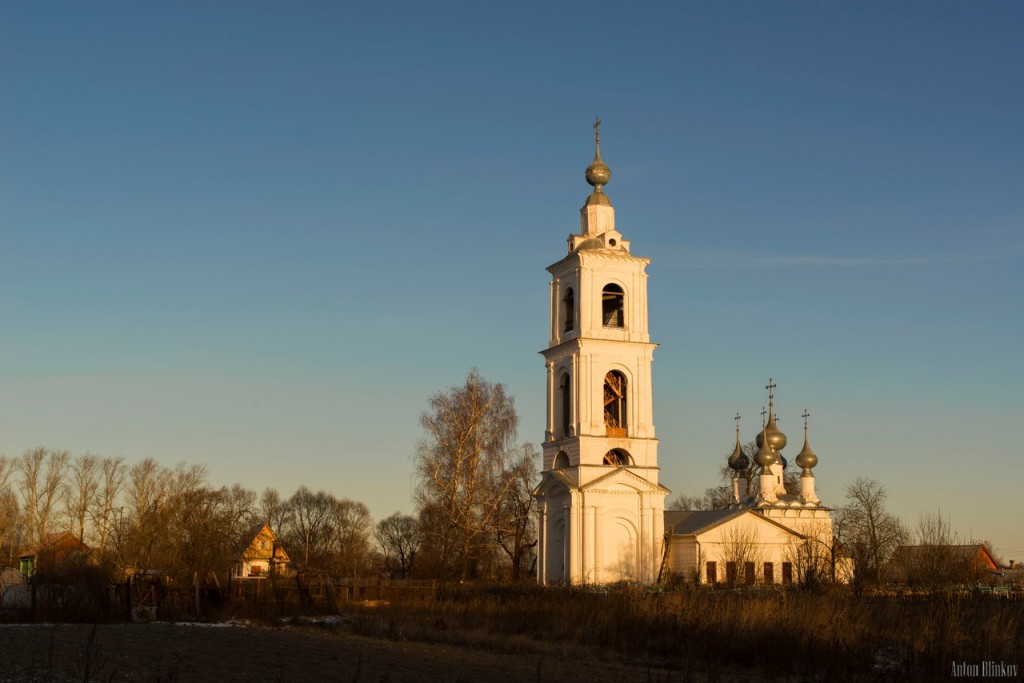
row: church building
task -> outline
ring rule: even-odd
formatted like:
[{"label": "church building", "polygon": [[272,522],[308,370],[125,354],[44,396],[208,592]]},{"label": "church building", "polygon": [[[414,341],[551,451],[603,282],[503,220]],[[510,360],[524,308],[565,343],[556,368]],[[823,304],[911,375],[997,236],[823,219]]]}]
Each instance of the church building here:
[{"label": "church building", "polygon": [[784,483],[785,460],[780,454],[787,441],[774,420],[774,383],[769,381],[769,416],[757,438],[758,450],[752,464],[740,445],[737,421],[737,446],[728,461],[733,473],[733,496],[728,508],[703,511],[665,511],[665,497],[671,492],[659,482],[658,445],[653,421],[652,366],[654,348],[648,329],[646,258],[631,254],[631,245],[616,228],[614,207],[604,189],[612,174],[600,157],[599,119],[595,124],[595,156],[584,177],[593,188],[580,211],[580,231],[568,236],[566,255],[551,266],[549,340],[543,354],[547,372],[547,405],[541,481],[533,493],[538,503],[538,582],[584,584],[623,581],[654,583],[675,576],[702,582],[782,583],[803,575],[825,548],[832,548],[831,516],[815,495],[813,472],[817,457],[806,442],[795,464],[802,468],[799,495],[787,494]]}]

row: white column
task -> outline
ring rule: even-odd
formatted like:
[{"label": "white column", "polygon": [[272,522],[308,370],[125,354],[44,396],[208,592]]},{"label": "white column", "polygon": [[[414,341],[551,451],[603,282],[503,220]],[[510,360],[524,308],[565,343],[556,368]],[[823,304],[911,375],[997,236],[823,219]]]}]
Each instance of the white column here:
[{"label": "white column", "polygon": [[554,441],[554,411],[555,393],[554,364],[551,360],[546,363],[547,371],[547,423],[545,437],[546,441]]},{"label": "white column", "polygon": [[579,415],[578,406],[580,402],[580,384],[579,380],[580,368],[579,358],[578,354],[573,354],[571,358],[571,370],[570,385],[572,393],[570,404],[570,436],[578,436],[580,432],[579,425]]},{"label": "white column", "polygon": [[539,550],[537,564],[537,579],[539,584],[543,585],[547,585],[548,535],[546,513],[546,501],[539,507],[538,514],[538,533],[537,546]]},{"label": "white column", "polygon": [[593,550],[593,544],[595,536],[594,521],[594,506],[585,506],[583,509],[583,536],[582,581],[588,583],[593,582],[594,557]]},{"label": "white column", "polygon": [[555,344],[559,331],[557,325],[557,320],[556,316],[558,307],[557,303],[558,295],[559,283],[557,278],[553,278],[549,283],[550,295],[549,318],[550,327],[549,340],[549,346]]},{"label": "white column", "polygon": [[594,526],[595,530],[594,539],[594,553],[595,557],[594,568],[594,582],[599,584],[602,580],[603,561],[601,540],[602,538],[602,512],[601,508],[596,508],[594,514]]},{"label": "white column", "polygon": [[[646,499],[644,502],[645,506],[643,510],[643,566],[641,574],[642,581],[649,583],[653,581],[652,570],[654,562],[653,510],[647,504]],[[648,498],[645,494],[644,498]]]},{"label": "white column", "polygon": [[569,571],[570,583],[575,584],[580,583],[580,572],[581,528],[578,501],[575,495],[571,497],[570,510],[569,557]]},{"label": "white column", "polygon": [[570,510],[571,512],[571,498],[569,503],[563,507],[564,533],[563,532],[562,559],[563,568],[562,571],[562,580],[566,582],[571,582],[571,555],[570,550],[572,542],[571,532],[572,528]]}]

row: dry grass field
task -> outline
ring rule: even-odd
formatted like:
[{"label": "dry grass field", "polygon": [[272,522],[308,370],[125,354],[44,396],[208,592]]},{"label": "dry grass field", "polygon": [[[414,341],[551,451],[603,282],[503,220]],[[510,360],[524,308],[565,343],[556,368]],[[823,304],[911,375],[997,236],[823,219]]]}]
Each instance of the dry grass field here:
[{"label": "dry grass field", "polygon": [[1024,602],[969,596],[936,596],[910,601],[856,596],[846,591],[647,591],[634,587],[593,590],[523,586],[443,586],[435,599],[347,602],[332,616],[298,618],[270,602],[225,605],[238,622],[127,624],[0,624],[0,681],[327,681],[397,682],[402,681],[590,681],[664,683],[671,681],[815,681],[930,680],[947,677],[953,661],[1022,663],[1024,648]]}]

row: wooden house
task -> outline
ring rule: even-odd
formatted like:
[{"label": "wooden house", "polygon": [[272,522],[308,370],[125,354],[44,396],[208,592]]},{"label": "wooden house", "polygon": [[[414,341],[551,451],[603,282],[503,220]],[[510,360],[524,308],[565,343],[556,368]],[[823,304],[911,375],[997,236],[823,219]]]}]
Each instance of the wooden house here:
[{"label": "wooden house", "polygon": [[290,558],[285,550],[268,524],[260,523],[252,527],[243,538],[239,551],[232,568],[232,579],[251,579],[291,575],[293,572]]}]

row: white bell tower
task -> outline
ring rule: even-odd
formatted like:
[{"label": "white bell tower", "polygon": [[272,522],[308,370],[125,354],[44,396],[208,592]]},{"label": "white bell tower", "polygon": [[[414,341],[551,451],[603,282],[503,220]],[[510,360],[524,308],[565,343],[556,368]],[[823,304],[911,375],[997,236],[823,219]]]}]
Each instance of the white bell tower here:
[{"label": "white bell tower", "polygon": [[539,582],[600,583],[628,580],[650,583],[657,579],[662,560],[665,496],[670,492],[658,482],[657,443],[653,421],[651,370],[654,347],[648,332],[646,259],[630,255],[630,243],[616,230],[614,210],[604,188],[612,174],[600,157],[599,119],[595,124],[595,159],[586,171],[586,179],[594,188],[581,210],[581,231],[568,236],[568,254],[550,267],[550,334],[545,356],[547,372],[547,406],[542,479],[535,492],[539,510]]}]

